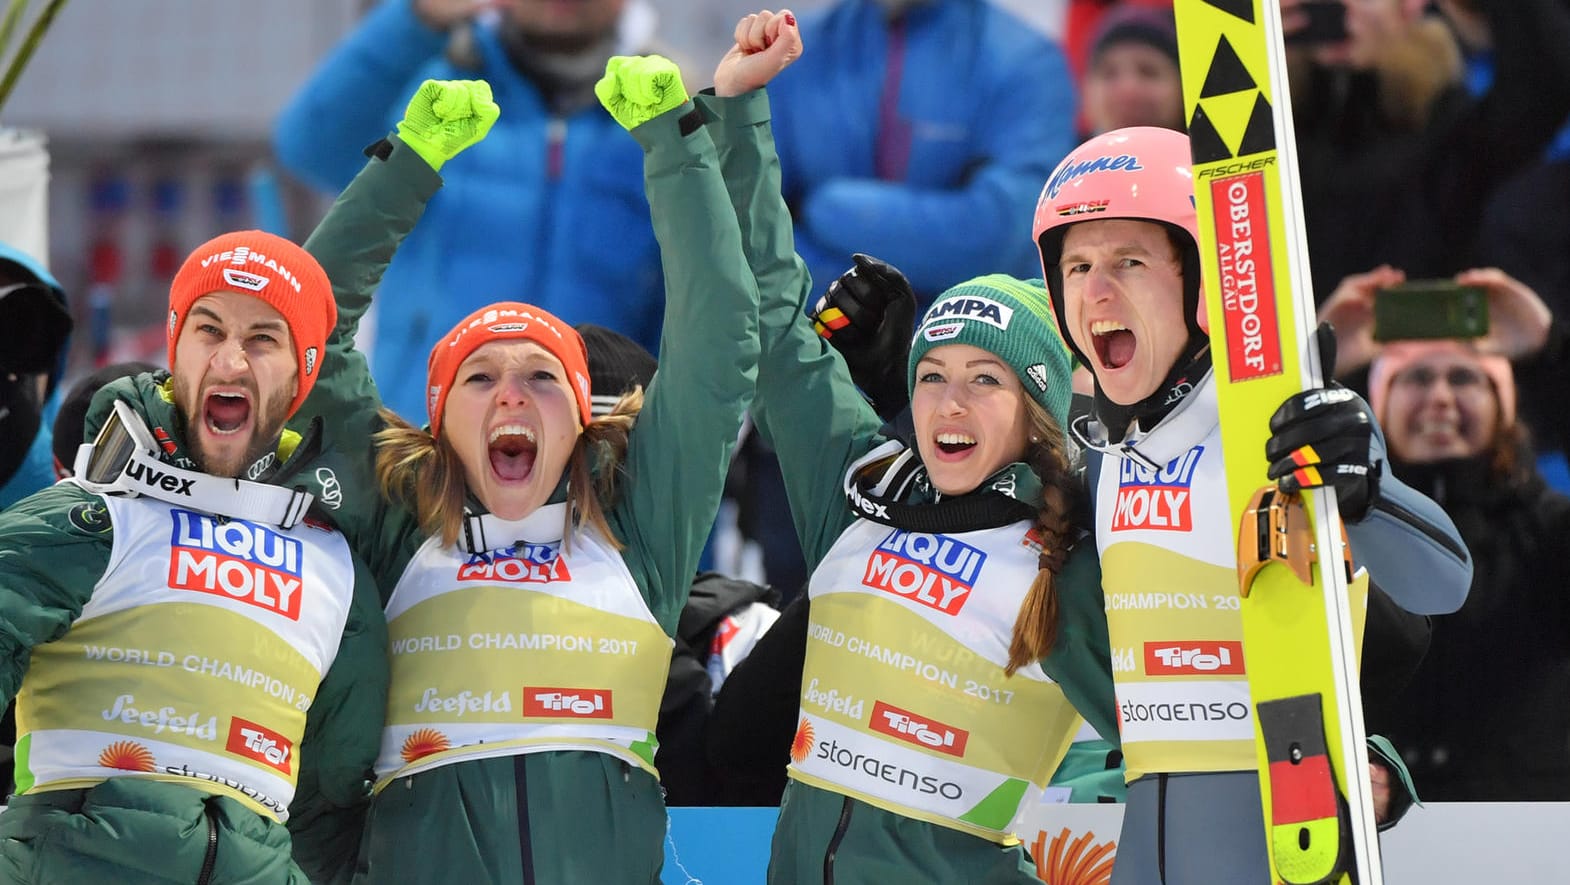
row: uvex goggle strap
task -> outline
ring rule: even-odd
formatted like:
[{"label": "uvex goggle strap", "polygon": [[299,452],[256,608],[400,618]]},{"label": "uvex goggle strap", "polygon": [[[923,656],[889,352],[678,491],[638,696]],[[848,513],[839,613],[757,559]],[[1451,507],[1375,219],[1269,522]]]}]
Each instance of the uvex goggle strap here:
[{"label": "uvex goggle strap", "polygon": [[314,499],[301,485],[293,488],[215,476],[172,466],[158,459],[158,448],[143,420],[125,401],[116,399],[113,412],[93,442],[79,446],[74,465],[76,483],[92,492],[143,495],[165,502],[184,505],[203,512],[292,528],[302,519]]},{"label": "uvex goggle strap", "polygon": [[[916,452],[897,440],[891,440],[864,456],[847,470],[843,486],[850,508],[859,516],[870,521],[909,531],[936,533],[952,533],[1001,527],[1036,516],[1036,509],[1005,493],[990,489],[981,489],[963,496],[927,503],[911,504],[900,501],[922,467]],[[889,465],[878,475],[878,466],[883,460]]]}]

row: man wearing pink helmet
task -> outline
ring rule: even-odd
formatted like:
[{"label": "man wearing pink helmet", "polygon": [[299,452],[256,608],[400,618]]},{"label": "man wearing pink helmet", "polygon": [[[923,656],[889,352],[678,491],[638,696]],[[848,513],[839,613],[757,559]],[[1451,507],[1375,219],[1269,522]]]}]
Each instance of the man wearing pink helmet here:
[{"label": "man wearing pink helmet", "polygon": [[[1200,277],[1188,138],[1170,129],[1135,127],[1098,135],[1072,152],[1054,171],[1039,198],[1033,229],[1057,317],[1079,360],[1094,373],[1092,412],[1072,425],[1086,452],[1114,660],[1119,722],[1129,790],[1113,883],[1269,882],[1240,616],[1236,608],[1236,534],[1227,503],[1219,418]],[[1355,560],[1399,606],[1418,615],[1455,611],[1466,597],[1471,560],[1451,522],[1436,505],[1383,471],[1384,438],[1363,400],[1339,390],[1293,396],[1271,417],[1270,477],[1294,491],[1294,460],[1314,462],[1335,489]],[[1201,673],[1160,649],[1209,648],[1223,665]],[[1376,802],[1382,797],[1383,770],[1376,774]]]},{"label": "man wearing pink helmet", "polygon": [[[1078,360],[1092,371],[1095,387],[1090,413],[1074,420],[1070,428],[1082,444],[1095,517],[1113,659],[1117,714],[1129,789],[1113,885],[1269,882],[1247,680],[1236,601],[1236,531],[1227,505],[1218,413],[1200,277],[1188,138],[1174,130],[1134,127],[1101,134],[1077,148],[1055,169],[1038,202],[1034,231],[1058,323]],[[1313,464],[1333,483],[1369,608],[1364,688],[1392,692],[1408,678],[1428,639],[1424,614],[1453,612],[1465,601],[1472,561],[1453,524],[1435,504],[1386,473],[1384,437],[1363,401],[1339,388],[1294,395],[1271,416],[1270,477],[1293,491],[1298,463]],[[857,383],[891,422],[904,404],[884,377],[908,331],[910,291],[897,269],[858,254],[855,268],[840,277],[813,311],[822,335],[844,354]],[[1414,798],[1393,748],[1378,738],[1370,739],[1378,816],[1388,827]],[[1205,649],[1223,665],[1203,672],[1163,649]],[[1329,327],[1321,327],[1321,351],[1329,350]]]}]

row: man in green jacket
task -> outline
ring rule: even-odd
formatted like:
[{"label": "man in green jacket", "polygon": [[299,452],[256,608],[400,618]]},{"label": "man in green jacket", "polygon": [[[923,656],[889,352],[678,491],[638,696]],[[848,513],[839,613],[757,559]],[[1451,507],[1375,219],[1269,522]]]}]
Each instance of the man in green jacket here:
[{"label": "man in green jacket", "polygon": [[326,275],[311,256],[287,240],[256,230],[218,236],[191,253],[171,284],[167,336],[171,370],[124,379],[101,391],[75,478],[34,494],[0,516],[0,697],[17,705],[16,792],[0,821],[0,881],[304,882],[305,874],[291,859],[291,828],[317,841],[354,840],[353,811],[364,799],[385,693],[386,631],[368,573],[330,522],[330,496],[312,466],[320,441],[283,429],[313,386],[336,311]]},{"label": "man in green jacket", "polygon": [[[306,250],[259,230],[223,235],[195,250],[172,283],[168,331],[171,373],[145,374],[110,384],[93,400],[75,478],[20,502],[0,517],[0,695],[18,701],[17,793],[0,819],[0,881],[267,883],[347,880],[358,843],[387,697],[387,630],[373,576],[339,531],[364,527],[377,513],[372,501],[347,495],[322,440],[349,441],[300,413],[324,367],[327,339],[338,319],[333,284],[369,290],[439,180],[428,167],[404,218],[367,196],[351,224]],[[447,93],[435,89],[414,96],[400,133],[449,157],[482,136],[486,122],[453,139],[452,122],[434,109]]]}]

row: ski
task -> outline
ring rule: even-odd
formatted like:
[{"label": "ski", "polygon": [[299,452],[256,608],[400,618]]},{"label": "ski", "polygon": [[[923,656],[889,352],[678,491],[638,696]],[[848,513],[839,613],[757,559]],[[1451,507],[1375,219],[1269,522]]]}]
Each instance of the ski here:
[{"label": "ski", "polygon": [[1218,394],[1230,510],[1239,527],[1239,588],[1267,844],[1275,881],[1289,885],[1382,883],[1358,679],[1358,655],[1363,606],[1349,600],[1347,551],[1333,495],[1326,487],[1301,496],[1281,494],[1267,479],[1265,449],[1270,415],[1289,395],[1321,386],[1321,371],[1313,337],[1316,321],[1305,239],[1279,8],[1274,0],[1175,0],[1185,112],[1189,127],[1201,260]]}]

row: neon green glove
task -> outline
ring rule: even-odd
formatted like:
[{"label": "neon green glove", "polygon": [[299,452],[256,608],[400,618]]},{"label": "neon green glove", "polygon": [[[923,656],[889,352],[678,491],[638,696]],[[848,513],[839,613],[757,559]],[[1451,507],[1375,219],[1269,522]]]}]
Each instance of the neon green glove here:
[{"label": "neon green glove", "polygon": [[602,104],[618,123],[629,130],[667,111],[680,106],[688,100],[678,66],[662,55],[635,56],[614,56],[607,62],[606,73],[595,85],[595,92]]},{"label": "neon green glove", "polygon": [[499,108],[493,99],[490,84],[481,80],[458,80],[440,81],[428,79],[421,84],[407,106],[404,117],[396,126],[398,136],[436,170],[466,148],[483,139],[499,116]]}]

